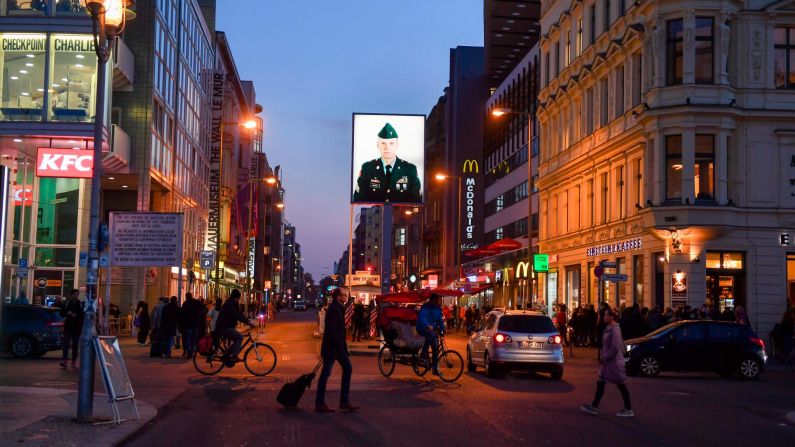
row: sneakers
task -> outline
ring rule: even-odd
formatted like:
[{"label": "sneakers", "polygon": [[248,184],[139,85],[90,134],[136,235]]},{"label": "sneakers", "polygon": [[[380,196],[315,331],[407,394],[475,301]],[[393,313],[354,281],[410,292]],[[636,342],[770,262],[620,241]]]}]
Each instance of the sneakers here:
[{"label": "sneakers", "polygon": [[623,409],[617,413],[616,416],[621,417],[634,417],[635,415],[633,410],[629,409]]},{"label": "sneakers", "polygon": [[598,415],[598,409],[589,404],[585,404],[580,407],[581,410],[592,415]]}]

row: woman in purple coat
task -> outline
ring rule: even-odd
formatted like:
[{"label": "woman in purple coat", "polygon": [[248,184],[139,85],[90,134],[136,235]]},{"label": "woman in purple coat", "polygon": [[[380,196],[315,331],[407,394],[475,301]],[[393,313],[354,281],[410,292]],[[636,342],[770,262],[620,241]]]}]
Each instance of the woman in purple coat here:
[{"label": "woman in purple coat", "polygon": [[630,395],[625,383],[626,377],[624,354],[625,347],[620,328],[616,321],[616,312],[608,307],[604,314],[604,321],[606,325],[603,335],[601,357],[601,365],[598,378],[595,397],[592,403],[581,406],[582,410],[590,414],[596,415],[598,406],[603,396],[607,382],[616,384],[623,398],[624,408],[615,415],[622,417],[633,417],[634,413],[631,408]]}]

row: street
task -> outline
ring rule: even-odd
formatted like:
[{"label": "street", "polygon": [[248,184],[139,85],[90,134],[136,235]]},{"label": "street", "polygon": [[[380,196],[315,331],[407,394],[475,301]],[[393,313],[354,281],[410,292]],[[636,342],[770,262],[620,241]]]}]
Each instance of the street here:
[{"label": "street", "polygon": [[[487,379],[482,372],[466,373],[454,385],[414,376],[409,366],[398,365],[392,378],[383,378],[378,371],[375,357],[352,356],[354,370],[351,401],[363,408],[357,413],[316,414],[313,410],[315,385],[305,394],[297,411],[284,411],[274,400],[283,383],[311,370],[317,360],[320,341],[312,336],[316,314],[315,310],[304,312],[281,312],[262,337],[278,351],[278,363],[274,374],[260,379],[250,376],[242,365],[210,377],[199,376],[190,362],[180,359],[149,359],[147,348],[124,342],[123,349],[137,397],[158,408],[158,414],[148,425],[121,444],[129,446],[170,445],[352,445],[404,446],[417,444],[419,438],[426,445],[652,445],[742,445],[795,446],[795,372],[769,371],[758,381],[725,380],[711,374],[666,374],[656,379],[630,378],[628,383],[637,417],[623,420],[614,415],[621,405],[618,390],[609,386],[597,417],[582,413],[577,407],[591,400],[597,368],[594,350],[579,347],[568,361],[562,381],[553,381],[545,375],[510,374],[498,379]],[[39,360],[0,359],[0,386],[66,388],[75,387],[76,371],[58,369],[55,352]],[[336,367],[329,384],[327,404],[337,406],[340,372]],[[465,338],[454,334],[448,338],[449,347],[465,354]],[[103,399],[95,399],[95,408],[106,404]],[[102,385],[98,380],[96,390],[102,392]]]}]

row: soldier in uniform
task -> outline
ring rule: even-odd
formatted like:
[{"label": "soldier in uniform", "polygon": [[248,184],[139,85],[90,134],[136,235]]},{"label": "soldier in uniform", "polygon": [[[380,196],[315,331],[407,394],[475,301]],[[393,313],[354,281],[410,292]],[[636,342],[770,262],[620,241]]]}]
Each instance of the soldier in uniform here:
[{"label": "soldier in uniform", "polygon": [[419,203],[422,199],[421,182],[415,165],[404,160],[397,158],[396,153],[399,146],[398,134],[390,123],[386,123],[378,134],[377,146],[381,155],[380,158],[365,162],[362,166],[358,176],[353,197],[353,202],[388,203]]}]

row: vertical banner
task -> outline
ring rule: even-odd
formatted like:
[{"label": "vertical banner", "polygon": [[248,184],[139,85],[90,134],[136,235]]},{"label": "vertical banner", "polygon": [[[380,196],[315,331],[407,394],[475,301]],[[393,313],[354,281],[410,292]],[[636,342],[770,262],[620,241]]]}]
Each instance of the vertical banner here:
[{"label": "vertical banner", "polygon": [[209,213],[205,249],[216,252],[216,279],[220,274],[220,259],[218,255],[220,244],[220,231],[221,225],[220,218],[221,208],[220,204],[222,181],[223,119],[225,80],[225,73],[218,70],[213,73],[211,107],[211,122],[209,194]]},{"label": "vertical banner", "polygon": [[460,245],[459,250],[464,251],[477,249],[481,245],[484,232],[480,225],[483,221],[483,209],[482,204],[484,184],[480,170],[478,159],[468,159],[463,162],[460,173],[461,177],[462,188],[460,209],[461,211]]}]

